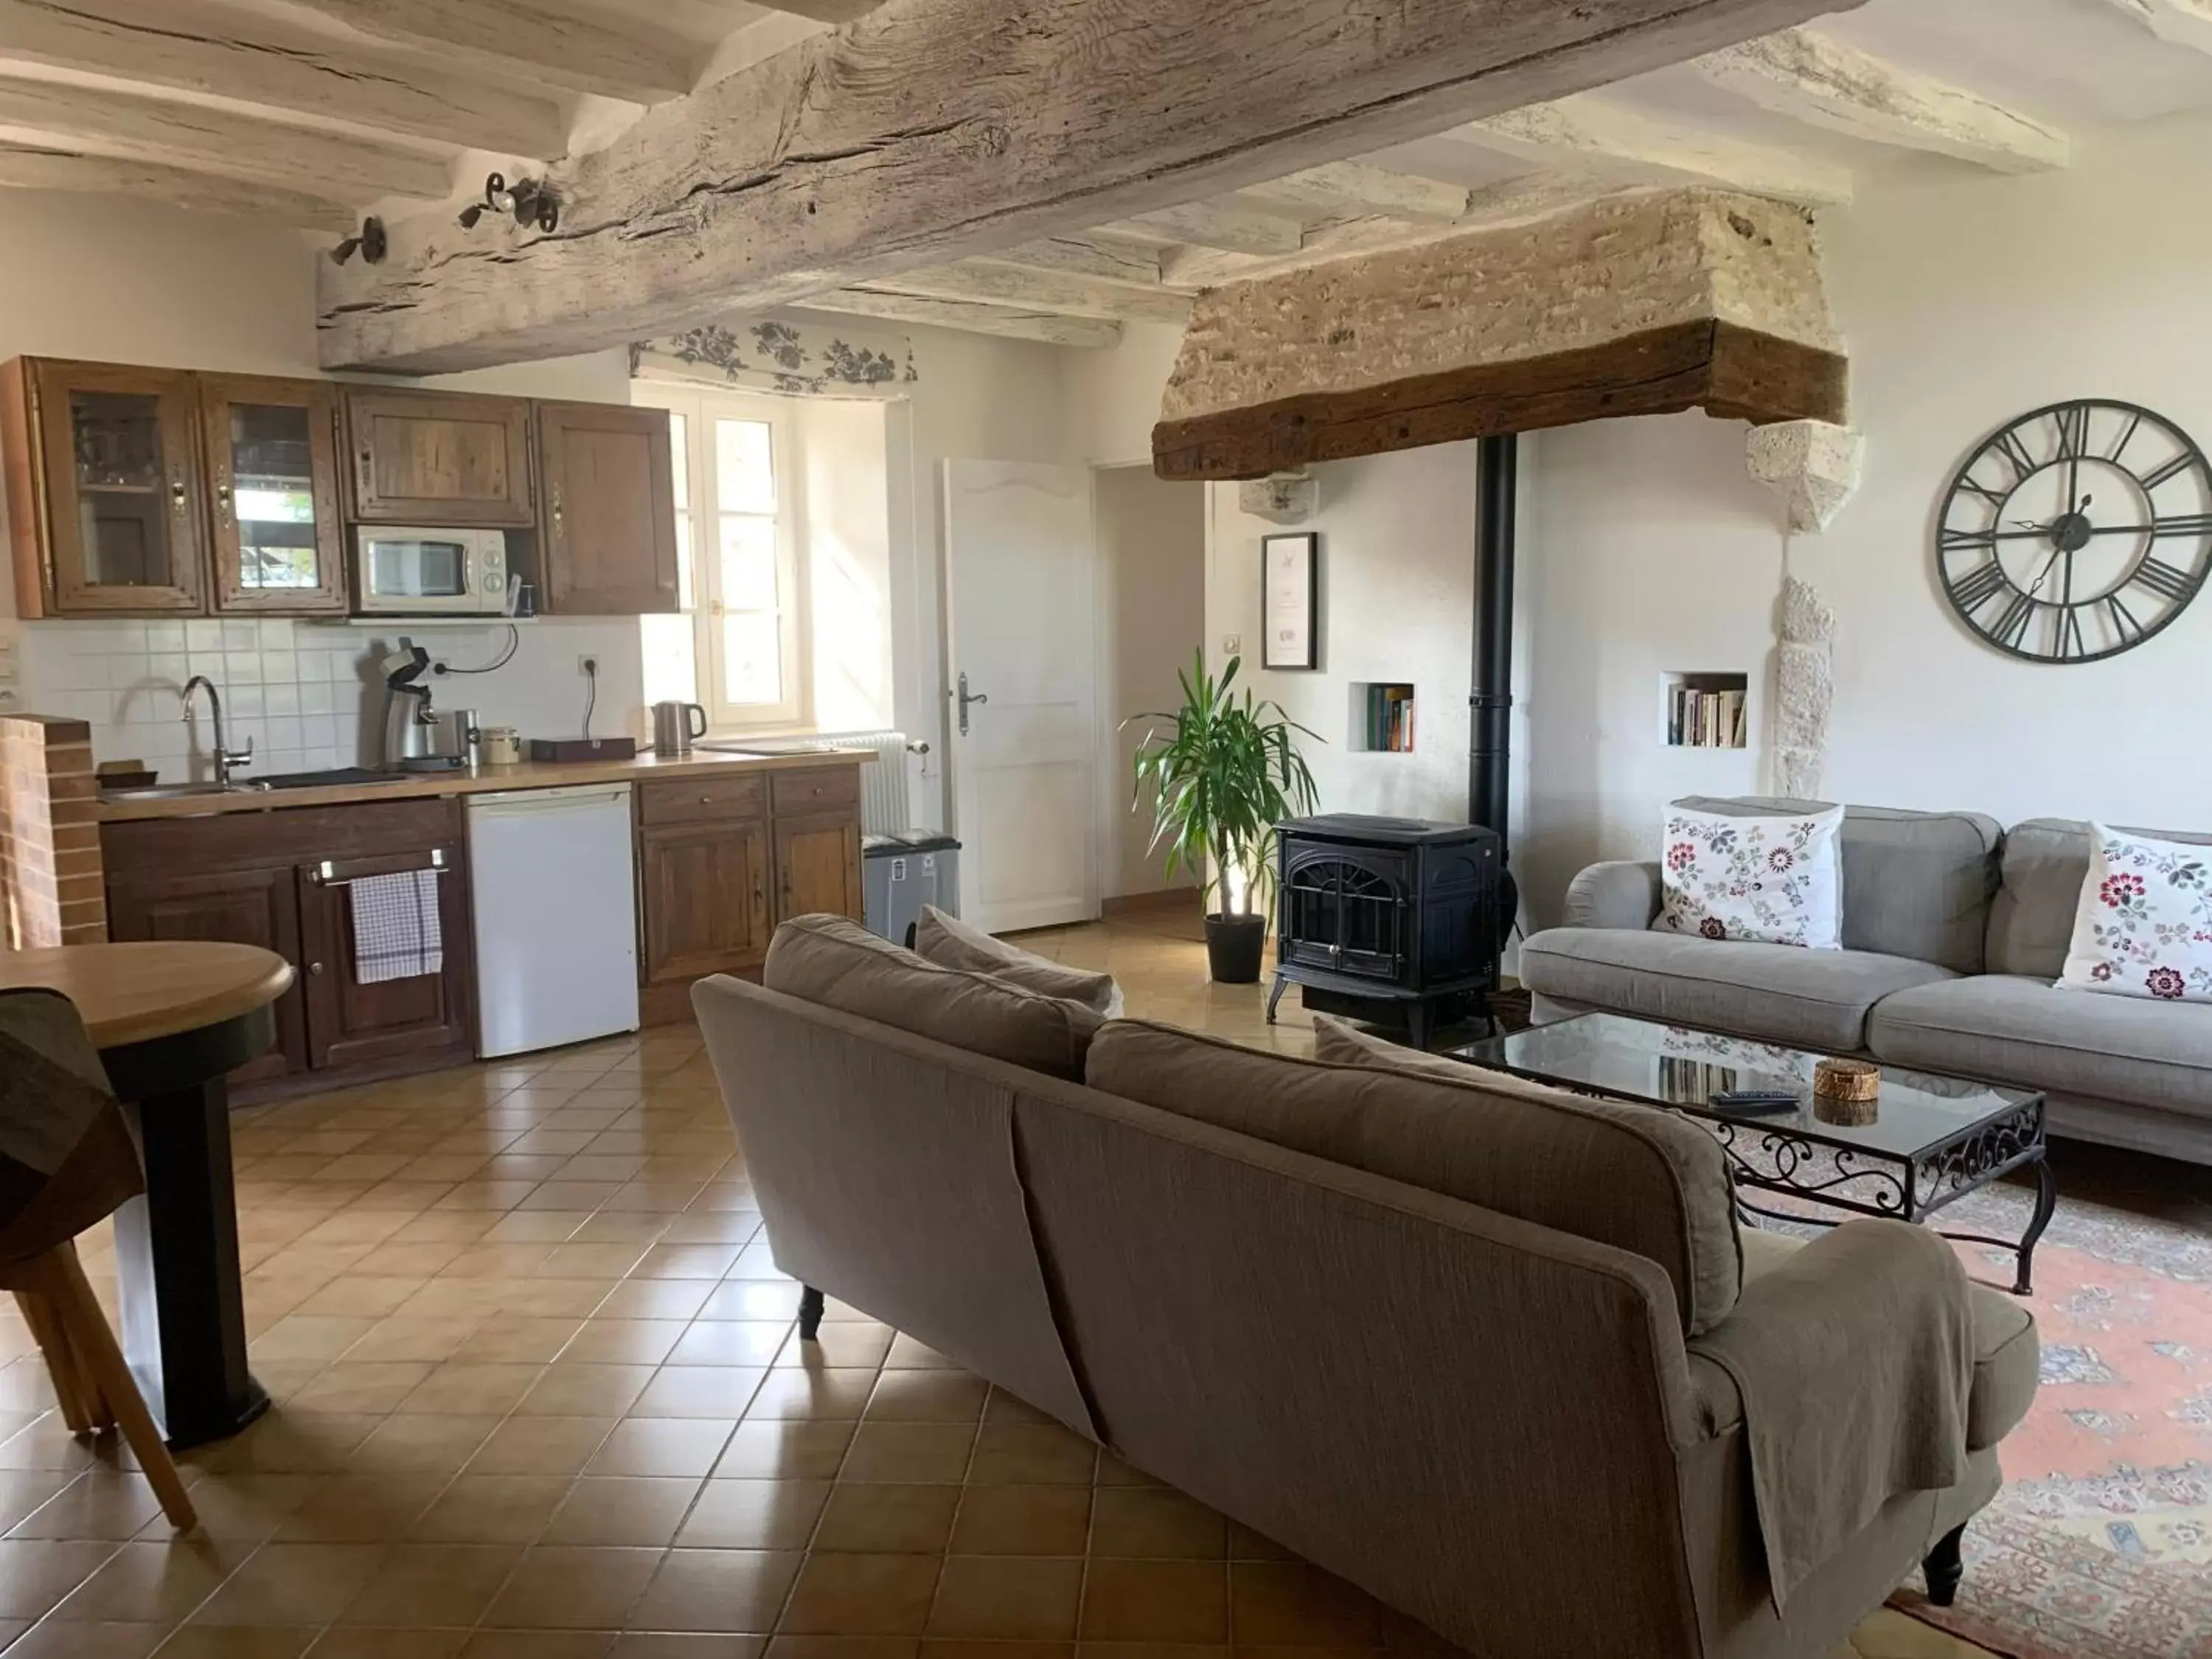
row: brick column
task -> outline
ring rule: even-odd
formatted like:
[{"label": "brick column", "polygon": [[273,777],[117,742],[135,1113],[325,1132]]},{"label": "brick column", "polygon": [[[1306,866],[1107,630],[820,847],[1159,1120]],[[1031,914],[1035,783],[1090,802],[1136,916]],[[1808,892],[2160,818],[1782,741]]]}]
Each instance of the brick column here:
[{"label": "brick column", "polygon": [[97,813],[97,792],[88,725],[77,720],[23,714],[0,717],[0,948],[27,949],[106,940],[107,929]]}]

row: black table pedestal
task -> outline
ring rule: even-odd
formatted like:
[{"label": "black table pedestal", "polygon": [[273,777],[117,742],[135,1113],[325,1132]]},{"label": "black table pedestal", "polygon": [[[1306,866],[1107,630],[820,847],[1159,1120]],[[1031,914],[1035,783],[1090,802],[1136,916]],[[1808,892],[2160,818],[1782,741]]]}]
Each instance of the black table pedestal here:
[{"label": "black table pedestal", "polygon": [[234,1434],[268,1409],[269,1398],[248,1371],[225,1074],[274,1044],[274,1010],[265,1007],[219,1025],[101,1052],[111,1081],[139,1140],[148,1189],[116,1212],[115,1226],[122,1346],[150,1409],[173,1449],[184,1449]]}]

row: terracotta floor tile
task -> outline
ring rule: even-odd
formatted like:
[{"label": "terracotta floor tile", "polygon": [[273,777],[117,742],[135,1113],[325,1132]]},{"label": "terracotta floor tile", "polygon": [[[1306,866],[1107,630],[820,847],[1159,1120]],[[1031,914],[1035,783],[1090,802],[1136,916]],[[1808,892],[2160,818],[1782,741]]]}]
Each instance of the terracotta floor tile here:
[{"label": "terracotta floor tile", "polygon": [[[258,1548],[258,1544],[189,1538],[180,1541],[132,1542],[122,1546],[78,1584],[54,1612],[55,1619],[71,1622],[140,1621],[173,1626],[204,1601]],[[0,1544],[0,1572],[8,1570],[7,1545]]]},{"label": "terracotta floor tile", "polygon": [[635,1417],[731,1419],[746,1415],[769,1372],[759,1367],[671,1365],[663,1366],[645,1387],[630,1410]]},{"label": "terracotta floor tile", "polygon": [[618,1637],[608,1659],[762,1659],[771,1639],[766,1636],[696,1632],[630,1632]]},{"label": "terracotta floor tile", "polygon": [[757,1391],[747,1415],[757,1419],[772,1418],[856,1420],[863,1416],[878,1379],[875,1369],[802,1366],[779,1368],[770,1372]]},{"label": "terracotta floor tile", "polygon": [[[738,1424],[714,1472],[718,1478],[829,1479],[837,1474],[854,1436],[854,1425],[848,1422],[795,1419],[754,1419]],[[964,1468],[966,1455],[963,1448],[959,1460]]]},{"label": "terracotta floor tile", "polygon": [[136,1535],[160,1514],[159,1503],[142,1475],[96,1468],[74,1477],[49,1500],[31,1511],[8,1531],[9,1538],[122,1542]]},{"label": "terracotta floor tile", "polygon": [[1060,1640],[1072,1639],[1076,1633],[1085,1565],[1081,1559],[948,1556],[926,1629],[931,1636]]},{"label": "terracotta floor tile", "polygon": [[471,1474],[508,1474],[571,1475],[581,1473],[618,1424],[607,1417],[509,1417],[485,1442],[466,1467]]},{"label": "terracotta floor tile", "polygon": [[941,1563],[933,1555],[827,1553],[807,1556],[780,1626],[782,1632],[804,1635],[919,1636],[927,1620]]},{"label": "terracotta floor tile", "polygon": [[906,1370],[958,1369],[957,1363],[934,1350],[902,1334],[893,1336],[884,1363],[887,1369]]},{"label": "terracotta floor tile", "polygon": [[977,1431],[963,1425],[891,1423],[861,1423],[855,1432],[839,1474],[851,1480],[902,1482],[959,1482],[967,1474]]},{"label": "terracotta floor tile", "polygon": [[617,1638],[612,1631],[582,1632],[526,1628],[514,1630],[481,1630],[470,1636],[458,1659],[606,1659]]},{"label": "terracotta floor tile", "polygon": [[319,1482],[306,1500],[283,1519],[274,1535],[277,1541],[301,1543],[376,1543],[394,1541],[405,1535],[444,1486],[447,1476],[403,1474],[380,1469],[375,1474],[332,1476]]},{"label": "terracotta floor tile", "polygon": [[523,1552],[516,1546],[439,1543],[398,1546],[388,1553],[337,1618],[341,1624],[469,1627],[480,1619]]},{"label": "terracotta floor tile", "polygon": [[766,1366],[777,1360],[793,1331],[790,1322],[780,1321],[722,1321],[702,1319],[690,1325],[668,1356],[671,1363],[690,1365],[724,1365]]},{"label": "terracotta floor tile", "polygon": [[694,1477],[625,1476],[586,1476],[576,1482],[547,1527],[540,1541],[545,1544],[591,1545],[665,1547],[672,1540],[703,1482]]},{"label": "terracotta floor tile", "polygon": [[189,1626],[178,1632],[157,1650],[161,1659],[298,1659],[320,1632],[314,1626],[251,1627]]},{"label": "terracotta floor tile", "polygon": [[347,1464],[350,1472],[383,1471],[394,1474],[450,1476],[474,1457],[501,1425],[500,1419],[490,1415],[445,1415],[424,1413],[393,1416],[382,1420],[356,1450]]},{"label": "terracotta floor tile", "polygon": [[870,1420],[956,1423],[980,1422],[989,1385],[963,1371],[930,1370],[885,1370],[878,1380],[864,1413]]},{"label": "terracotta floor tile", "polygon": [[1084,1591],[1081,1634],[1085,1640],[1217,1643],[1228,1638],[1227,1568],[1211,1562],[1091,1560]]},{"label": "terracotta floor tile", "polygon": [[964,1492],[949,1546],[951,1553],[967,1555],[1082,1555],[1085,1551],[1092,1498],[1090,1488],[1073,1486],[971,1486]]},{"label": "terracotta floor tile", "polygon": [[432,1364],[417,1361],[339,1361],[319,1372],[313,1381],[290,1396],[287,1403],[343,1413],[386,1413],[392,1411],[431,1375]]},{"label": "terracotta floor tile", "polygon": [[377,1544],[288,1543],[278,1541],[262,1547],[191,1615],[191,1622],[202,1625],[260,1626],[319,1625],[335,1619],[371,1577],[387,1550]]},{"label": "terracotta floor tile", "polygon": [[767,1650],[767,1659],[917,1659],[922,1644],[918,1638],[895,1637],[801,1636],[780,1634],[771,1638]]},{"label": "terracotta floor tile", "polygon": [[595,1317],[586,1321],[559,1355],[562,1361],[657,1365],[666,1359],[689,1327],[681,1320],[636,1320]]},{"label": "terracotta floor tile", "polygon": [[547,1367],[514,1409],[520,1415],[617,1415],[629,1409],[655,1375],[653,1366],[600,1364],[562,1359]]},{"label": "terracotta floor tile", "polygon": [[[135,1547],[103,1540],[0,1540],[0,1618],[34,1621],[72,1594],[119,1551]],[[129,1616],[118,1609],[95,1615],[109,1619]]]},{"label": "terracotta floor tile", "polygon": [[817,1551],[943,1553],[949,1538],[962,1489],[953,1485],[840,1483],[830,1492],[811,1547]]},{"label": "terracotta floor tile", "polygon": [[826,1480],[716,1479],[706,1482],[675,1540],[681,1547],[765,1549],[802,1549],[807,1547],[831,1489]]},{"label": "terracotta floor tile", "polygon": [[1379,1610],[1370,1597],[1322,1571],[1300,1561],[1277,1563],[1235,1562],[1229,1570],[1235,1620],[1239,1643],[1372,1646],[1380,1636]]},{"label": "terracotta floor tile", "polygon": [[382,1320],[345,1352],[344,1362],[421,1362],[433,1364],[452,1358],[477,1328],[477,1321],[465,1316],[428,1316],[401,1314]]},{"label": "terracotta floor tile", "polygon": [[[610,1318],[690,1320],[698,1316],[715,1291],[714,1285],[702,1280],[629,1279],[618,1285],[594,1310],[595,1317]],[[716,1317],[744,1317],[734,1313]]]},{"label": "terracotta floor tile", "polygon": [[641,1595],[659,1564],[663,1552],[651,1548],[538,1547],[527,1551],[482,1622],[500,1628],[617,1630]]},{"label": "terracotta floor tile", "polygon": [[596,1475],[629,1474],[705,1477],[714,1468],[736,1425],[726,1419],[630,1418],[617,1426],[592,1458],[586,1472]]},{"label": "terracotta floor tile", "polygon": [[6,1650],[11,1659],[144,1659],[169,1632],[167,1625],[146,1623],[75,1623],[48,1620],[30,1629]]},{"label": "terracotta floor tile", "polygon": [[1097,1493],[1090,1549],[1092,1555],[1102,1558],[1224,1559],[1226,1556],[1226,1522],[1218,1513],[1167,1487],[1103,1487]]},{"label": "terracotta floor tile", "polygon": [[986,1405],[983,1420],[988,1424],[1005,1423],[1048,1424],[1056,1421],[1049,1414],[1030,1405],[1003,1389],[994,1387],[991,1390]]},{"label": "terracotta floor tile", "polygon": [[464,1363],[500,1363],[538,1365],[550,1363],[563,1353],[585,1323],[580,1317],[525,1314],[510,1311],[497,1313],[479,1323],[459,1346],[453,1358]]},{"label": "terracotta floor tile", "polygon": [[447,1486],[410,1529],[410,1539],[427,1542],[473,1542],[526,1544],[536,1541],[574,1484],[568,1475],[462,1474]]},{"label": "terracotta floor tile", "polygon": [[630,1622],[645,1629],[673,1632],[726,1632],[768,1635],[775,1627],[803,1559],[798,1553],[680,1548],[669,1552],[642,1599],[631,1614]]},{"label": "terracotta floor tile", "polygon": [[722,1321],[787,1320],[795,1318],[801,1290],[796,1284],[766,1281],[727,1281],[714,1288],[703,1305],[703,1316]]},{"label": "terracotta floor tile", "polygon": [[1077,1644],[1067,1642],[930,1638],[924,1638],[919,1659],[1076,1659]]},{"label": "terracotta floor tile", "polygon": [[325,1632],[312,1647],[313,1659],[454,1659],[471,1638],[466,1628],[434,1629],[396,1627],[335,1626]]},{"label": "terracotta floor tile", "polygon": [[[976,1485],[1090,1484],[1098,1461],[1098,1449],[1087,1440],[1057,1425],[985,1424],[978,1433],[969,1480]],[[879,1425],[864,1423],[863,1434]]]},{"label": "terracotta floor tile", "polygon": [[441,1364],[394,1408],[398,1413],[447,1415],[501,1414],[512,1411],[537,1381],[543,1366],[533,1363],[480,1362],[459,1358]]}]

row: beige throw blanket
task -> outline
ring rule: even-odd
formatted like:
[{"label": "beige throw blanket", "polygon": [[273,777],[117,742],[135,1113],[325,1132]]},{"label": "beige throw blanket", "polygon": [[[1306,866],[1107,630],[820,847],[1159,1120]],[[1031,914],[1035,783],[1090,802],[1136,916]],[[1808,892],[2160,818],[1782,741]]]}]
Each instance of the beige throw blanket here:
[{"label": "beige throw blanket", "polygon": [[1730,1316],[1689,1346],[1727,1371],[1741,1394],[1759,1520],[1777,1613],[1797,1585],[1836,1553],[1896,1495],[1954,1486],[1966,1475],[1968,1409],[1975,1350],[1969,1285],[1957,1256],[1937,1234],[1899,1221],[1858,1220],[1836,1230],[1749,1283]]}]

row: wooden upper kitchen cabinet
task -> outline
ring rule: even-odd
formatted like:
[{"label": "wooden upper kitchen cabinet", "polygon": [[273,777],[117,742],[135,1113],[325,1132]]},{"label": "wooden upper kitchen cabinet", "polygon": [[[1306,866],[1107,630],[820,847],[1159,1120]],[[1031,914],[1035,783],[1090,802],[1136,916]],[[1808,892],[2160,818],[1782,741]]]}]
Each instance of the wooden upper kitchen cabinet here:
[{"label": "wooden upper kitchen cabinet", "polygon": [[210,375],[198,377],[199,409],[211,507],[213,609],[223,613],[343,613],[348,606],[343,528],[339,520],[337,386],[331,382]]},{"label": "wooden upper kitchen cabinet", "polygon": [[632,406],[545,403],[537,405],[547,610],[554,614],[625,615],[676,611],[679,608],[677,542],[669,415],[665,410]]},{"label": "wooden upper kitchen cabinet", "polygon": [[531,404],[525,399],[352,387],[344,392],[353,517],[364,523],[442,527],[476,526],[531,527],[538,521],[532,469]]},{"label": "wooden upper kitchen cabinet", "polygon": [[205,604],[204,507],[197,434],[195,378],[178,370],[18,358],[0,367],[0,471],[4,471],[21,617],[199,613]]}]

